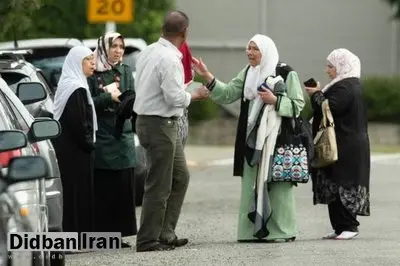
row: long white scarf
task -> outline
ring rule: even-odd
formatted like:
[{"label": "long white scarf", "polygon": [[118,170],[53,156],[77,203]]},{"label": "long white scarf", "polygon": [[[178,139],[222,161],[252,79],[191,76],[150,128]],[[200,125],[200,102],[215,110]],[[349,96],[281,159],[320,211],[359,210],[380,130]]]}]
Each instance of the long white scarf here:
[{"label": "long white scarf", "polygon": [[261,53],[261,61],[259,65],[254,67],[251,65],[247,73],[246,80],[244,86],[244,97],[249,100],[254,100],[253,105],[250,112],[248,122],[249,125],[253,125],[263,104],[262,100],[258,94],[257,88],[264,82],[267,77],[276,74],[276,67],[279,61],[279,54],[275,44],[272,39],[264,35],[258,34],[250,39],[247,46],[252,42],[256,44]]},{"label": "long white scarf", "polygon": [[252,42],[256,44],[261,53],[261,61],[259,65],[254,67],[250,66],[249,70],[248,70],[244,87],[244,95],[247,100],[252,100],[258,97],[259,98],[257,89],[264,81],[268,76],[275,75],[275,70],[277,65],[279,61],[279,56],[278,51],[275,44],[272,39],[264,35],[258,34],[250,39],[247,46]]},{"label": "long white scarf", "polygon": [[268,76],[275,75],[275,70],[279,60],[279,55],[276,47],[274,43],[269,37],[262,35],[255,35],[249,42],[253,41],[256,44],[262,55],[260,65],[249,68],[244,88],[244,97],[249,100],[253,100],[253,104],[248,119],[248,130],[255,129],[255,124],[260,114],[262,115],[257,132],[255,150],[255,154],[261,154],[261,158],[258,167],[258,174],[253,189],[253,194],[254,198],[249,211],[249,217],[254,223],[254,235],[261,238],[265,237],[268,233],[266,226],[271,214],[271,209],[268,192],[268,178],[270,163],[270,159],[273,153],[277,137],[281,123],[281,118],[275,110],[273,105],[266,105],[262,114],[260,113],[264,104],[262,100],[258,95],[257,89],[264,81]]},{"label": "long white scarf", "polygon": [[68,100],[75,90],[82,88],[86,89],[87,96],[89,105],[92,107],[93,115],[93,140],[96,141],[96,132],[98,128],[97,123],[97,119],[95,107],[93,101],[87,80],[87,78],[83,71],[82,63],[83,59],[93,53],[90,49],[84,46],[76,46],[71,49],[66,57],[65,61],[63,65],[61,75],[55,95],[54,102],[54,119],[59,120],[64,110]]}]

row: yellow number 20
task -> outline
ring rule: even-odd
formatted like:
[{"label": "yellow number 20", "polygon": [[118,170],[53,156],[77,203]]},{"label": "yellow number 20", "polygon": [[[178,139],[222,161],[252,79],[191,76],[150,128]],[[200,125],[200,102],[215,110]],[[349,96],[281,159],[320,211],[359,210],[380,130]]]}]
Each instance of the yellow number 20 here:
[{"label": "yellow number 20", "polygon": [[98,0],[98,2],[100,5],[97,10],[96,13],[100,15],[106,15],[110,14],[119,15],[123,13],[125,8],[124,3],[122,0]]}]

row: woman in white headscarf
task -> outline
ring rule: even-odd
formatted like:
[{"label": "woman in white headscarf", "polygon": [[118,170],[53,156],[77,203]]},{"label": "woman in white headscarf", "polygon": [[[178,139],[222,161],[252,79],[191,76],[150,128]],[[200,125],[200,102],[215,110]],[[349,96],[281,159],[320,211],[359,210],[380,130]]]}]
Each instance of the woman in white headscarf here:
[{"label": "woman in white headscarf", "polygon": [[321,90],[319,84],[314,88],[305,88],[311,98],[313,109],[313,132],[315,136],[322,118],[321,105],[324,100],[328,99],[335,125],[336,138],[338,150],[338,161],[330,166],[313,170],[313,182],[314,204],[328,204],[329,215],[333,231],[322,238],[345,240],[353,238],[358,235],[358,226],[357,215],[364,216],[370,216],[369,190],[370,172],[370,150],[367,123],[366,109],[362,96],[362,86],[360,82],[361,67],[359,58],[347,49],[340,48],[333,51],[327,57],[326,71],[331,81]]},{"label": "woman in white headscarf", "polygon": [[[268,182],[269,169],[271,168],[270,161],[281,124],[281,116],[292,117],[293,113],[292,100],[294,104],[296,117],[304,107],[304,99],[300,83],[296,71],[291,71],[286,78],[286,84],[281,76],[275,77],[279,59],[279,55],[274,42],[268,36],[257,34],[248,43],[246,51],[248,59],[248,65],[238,73],[236,77],[226,84],[214,78],[202,61],[194,58],[195,71],[209,82],[206,86],[211,92],[210,96],[216,103],[227,104],[241,99],[241,106],[235,146],[234,165],[234,176],[242,176],[242,182],[241,197],[239,213],[238,241],[242,242],[277,241],[293,241],[297,234],[295,214],[295,201],[293,191],[293,184],[289,182]],[[265,126],[261,136],[257,132],[257,145],[255,154],[248,155],[248,137],[254,126],[263,106],[266,106],[261,124]],[[262,91],[258,90],[261,85],[265,86]],[[279,89],[282,93],[277,93]]]},{"label": "woman in white headscarf", "polygon": [[[125,118],[131,116],[135,97],[134,84],[131,68],[122,62],[125,48],[124,37],[116,32],[109,32],[99,38],[95,52],[96,70],[93,76],[88,79],[89,85],[97,113],[97,120],[99,124],[95,153],[94,173],[96,208],[96,232],[121,232],[122,237],[136,235],[137,231],[135,207],[135,193],[134,170],[136,164],[135,143],[131,120]],[[129,243],[124,241],[121,246],[125,248],[131,247]],[[122,109],[127,110],[126,116],[120,115]]]},{"label": "woman in white headscarf", "polygon": [[70,50],[63,65],[61,75],[55,95],[54,104],[54,118],[60,122],[62,129],[61,136],[55,140],[54,144],[61,174],[61,178],[63,187],[63,230],[67,232],[89,232],[94,231],[94,205],[93,174],[94,144],[96,140],[95,133],[97,126],[96,112],[94,106],[87,81],[87,77],[92,75],[95,67],[94,64],[93,52],[88,48],[83,46],[77,46]]}]

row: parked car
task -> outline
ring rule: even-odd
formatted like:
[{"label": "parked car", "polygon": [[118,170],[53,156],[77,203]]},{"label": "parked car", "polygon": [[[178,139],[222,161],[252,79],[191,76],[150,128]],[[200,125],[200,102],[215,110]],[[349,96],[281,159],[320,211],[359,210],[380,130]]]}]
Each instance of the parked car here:
[{"label": "parked car", "polygon": [[[14,93],[22,102],[31,115],[35,118],[40,118],[53,117],[53,105],[54,91],[51,90],[49,85],[39,69],[35,68],[32,64],[21,59],[17,60],[11,56],[12,58],[8,64],[4,63],[0,58],[0,78],[4,79]],[[47,182],[47,197],[50,204],[49,209],[49,215],[50,219],[49,224],[51,231],[60,231],[62,227],[61,213],[62,209],[62,187],[58,165],[54,148],[50,140],[49,140],[37,146],[40,153],[47,158],[52,174],[53,180]],[[22,128],[26,131],[27,127],[23,120],[29,121],[31,117],[22,110],[23,116],[21,119]],[[33,96],[37,97],[35,102],[30,99]],[[10,56],[9,52],[2,54]],[[29,94],[24,95],[24,91],[29,92]],[[42,100],[37,100],[38,97],[42,97]],[[13,65],[13,67],[7,67],[7,65]],[[4,93],[10,92],[5,89]],[[18,80],[21,76],[23,80]],[[0,57],[2,53],[0,50]],[[20,109],[25,109],[21,107]]]},{"label": "parked car", "polygon": [[53,117],[53,102],[55,91],[44,75],[43,71],[25,60],[23,56],[29,54],[29,50],[10,51],[6,50],[2,51],[0,49],[0,76],[6,81],[7,85],[11,88],[14,93],[17,93],[17,88],[20,83],[29,82],[34,82],[41,83],[45,89],[46,95],[44,100],[33,103],[29,103],[25,105],[29,112],[35,117]]},{"label": "parked car", "polygon": [[135,146],[136,158],[137,164],[134,171],[135,183],[135,200],[136,206],[141,206],[142,204],[143,197],[144,191],[144,181],[147,175],[148,171],[148,163],[147,158],[146,151],[144,147],[140,145],[140,142],[136,134],[134,135],[135,139]]},{"label": "parked car", "polygon": [[[14,259],[12,264],[8,258],[15,256],[14,252],[9,252],[7,248],[7,236],[8,232],[16,232],[33,231],[33,227],[26,215],[21,215],[22,208],[15,196],[8,188],[14,184],[18,183],[18,179],[13,180],[13,175],[9,175],[8,173],[2,174],[2,169],[0,165],[0,265],[25,265],[30,266],[33,257],[31,252],[24,252]],[[23,132],[15,130],[9,130],[7,131],[0,131],[0,153],[11,152],[14,150],[19,150],[27,146],[27,140],[26,136]],[[15,164],[9,167],[10,171],[8,172],[14,172]],[[22,182],[31,180],[27,178],[26,180],[19,179]]]},{"label": "parked car", "polygon": [[[0,50],[3,50],[3,56],[9,58],[14,56],[14,60],[10,59],[2,64],[8,66],[6,71],[14,72],[21,68],[28,69],[32,65],[25,61],[30,61],[34,66],[41,69],[36,69],[39,77],[42,69],[45,78],[40,81],[45,88],[51,87],[53,89],[48,94],[49,96],[42,100],[45,102],[52,102],[54,92],[56,88],[63,63],[70,48],[77,45],[84,45],[94,50],[97,44],[97,39],[88,39],[81,42],[75,39],[44,39],[47,43],[41,47],[43,43],[43,39],[38,39],[34,40],[27,40],[19,41],[18,50],[14,50],[14,54],[7,49],[13,49],[13,42],[0,43]],[[136,192],[136,205],[141,206],[144,190],[143,180],[147,174],[148,168],[146,153],[145,149],[141,145],[135,133],[136,155],[139,161],[135,170]],[[124,59],[132,68],[134,77],[136,57],[147,45],[145,41],[140,39],[125,38],[126,49]],[[33,104],[25,104],[32,115],[36,117],[40,114],[52,114],[52,109],[49,109],[50,105],[42,105],[37,103]],[[29,82],[28,78],[24,78],[18,82],[10,78],[9,82],[15,87],[23,83]],[[56,50],[58,55],[65,53],[65,55],[50,57]],[[37,81],[32,73],[31,82]],[[1,69],[1,59],[0,62],[0,75],[4,75]],[[41,50],[39,54],[34,54],[37,49]],[[25,49],[33,49],[31,54]],[[49,78],[53,82],[46,83]],[[40,58],[41,54],[45,57]],[[46,55],[47,48],[49,52]],[[10,69],[14,66],[14,70]]]},{"label": "parked car", "polygon": [[[32,209],[20,204],[20,200],[12,188],[17,184],[33,182],[48,177],[48,166],[43,157],[37,156],[23,156],[21,157],[15,157],[10,160],[7,173],[3,174],[0,170],[0,265],[16,265],[20,266],[43,265],[47,265],[44,252],[34,252],[24,251],[12,252],[7,249],[7,234],[10,232],[32,232],[37,231],[31,220],[32,218]],[[14,150],[22,149],[28,145],[27,138],[23,131],[13,130],[0,131],[0,153],[2,153]],[[47,134],[48,137],[57,132],[45,131],[50,128],[42,124],[33,129],[34,135],[39,134],[43,137]]]},{"label": "parked car", "polygon": [[54,88],[56,89],[61,72],[62,66],[69,51],[73,46],[84,45],[81,41],[75,38],[45,38],[41,39],[36,39],[18,40],[18,47],[15,46],[13,41],[4,42],[0,42],[0,50],[21,50],[19,49],[28,50],[26,49],[33,50],[31,54],[25,56],[26,60],[42,70],[45,76]]},{"label": "parked car", "polygon": [[[12,157],[25,155],[29,152],[29,148],[33,150],[34,154],[43,156],[46,160],[49,166],[49,180],[42,180],[34,187],[29,187],[21,188],[21,192],[17,192],[17,197],[23,201],[29,200],[30,197],[40,199],[41,209],[39,213],[41,217],[40,221],[41,225],[38,228],[45,231],[62,231],[62,185],[57,161],[55,152],[51,142],[48,138],[31,141],[29,146],[25,149],[0,154],[0,161],[7,164]],[[7,85],[4,80],[0,78],[0,130],[9,130],[14,129],[21,130],[28,134],[37,123],[56,122],[59,126],[58,122],[49,118],[36,118],[35,120],[25,107],[22,102],[28,103],[43,100],[46,95],[44,88],[40,83],[22,83],[18,85],[17,90],[18,97]],[[31,194],[22,191],[25,190],[33,191]]]}]

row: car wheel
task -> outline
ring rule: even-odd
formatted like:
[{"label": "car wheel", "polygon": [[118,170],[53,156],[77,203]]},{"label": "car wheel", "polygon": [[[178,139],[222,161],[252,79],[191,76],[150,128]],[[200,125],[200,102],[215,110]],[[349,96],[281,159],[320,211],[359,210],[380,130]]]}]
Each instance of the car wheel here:
[{"label": "car wheel", "polygon": [[147,175],[148,171],[148,160],[145,148],[140,145],[139,142],[135,142],[138,144],[135,148],[136,156],[136,162],[137,164],[134,170],[135,188],[135,202],[136,206],[140,206],[142,205],[144,190],[144,181]]},{"label": "car wheel", "polygon": [[144,174],[135,176],[135,202],[136,206],[141,206],[143,201],[144,187]]}]

